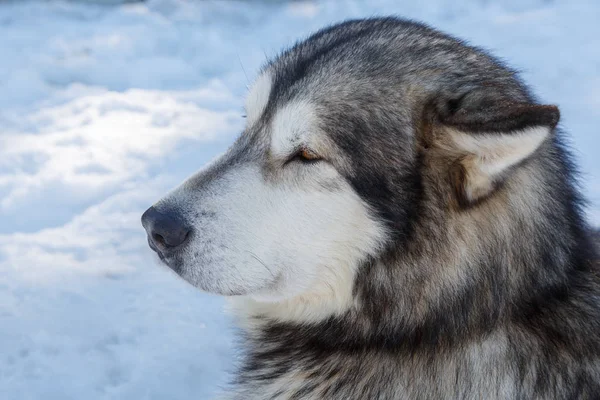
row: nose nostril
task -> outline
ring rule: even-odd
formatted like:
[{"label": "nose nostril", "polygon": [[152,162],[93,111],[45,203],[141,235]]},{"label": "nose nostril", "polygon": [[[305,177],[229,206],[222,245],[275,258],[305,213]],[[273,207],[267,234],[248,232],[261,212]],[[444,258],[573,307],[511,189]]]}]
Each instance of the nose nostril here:
[{"label": "nose nostril", "polygon": [[152,239],[156,245],[160,246],[165,247],[167,246],[165,240],[163,236],[157,233],[152,233]]}]

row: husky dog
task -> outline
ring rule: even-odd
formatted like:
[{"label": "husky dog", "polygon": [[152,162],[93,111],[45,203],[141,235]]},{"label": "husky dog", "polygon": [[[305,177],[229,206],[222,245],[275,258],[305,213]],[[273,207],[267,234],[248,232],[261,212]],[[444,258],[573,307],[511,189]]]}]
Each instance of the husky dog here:
[{"label": "husky dog", "polygon": [[246,101],[247,125],[230,150],[147,210],[142,219],[151,246],[166,264],[187,281],[202,290],[230,297],[243,331],[244,357],[227,399],[600,399],[600,267],[592,236],[582,217],[580,194],[574,181],[573,165],[557,127],[559,112],[556,106],[539,104],[515,73],[484,51],[418,23],[391,17],[349,21],[321,30],[265,64]]}]

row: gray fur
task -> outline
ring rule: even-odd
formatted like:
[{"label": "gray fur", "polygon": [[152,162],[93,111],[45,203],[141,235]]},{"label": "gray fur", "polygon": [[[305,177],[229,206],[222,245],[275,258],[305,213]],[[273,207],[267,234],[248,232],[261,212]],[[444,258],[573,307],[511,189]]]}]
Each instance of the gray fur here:
[{"label": "gray fur", "polygon": [[[263,315],[251,315],[252,327],[242,334],[244,357],[229,396],[233,399],[600,399],[600,261],[583,216],[570,156],[562,143],[557,107],[540,105],[514,72],[481,50],[418,23],[392,18],[350,21],[323,30],[292,47],[264,66],[275,78],[268,102],[257,124],[240,138],[226,159],[186,185],[198,192],[223,171],[265,156],[268,133],[264,128],[282,106],[300,98],[316,106],[320,127],[333,145],[336,154],[328,159],[388,229],[384,248],[361,263],[354,282],[354,305],[344,313],[313,322],[278,321]],[[533,155],[493,180],[490,190],[476,199],[464,197],[468,166],[445,146],[449,127],[477,136],[486,133],[508,134],[533,126],[544,126],[552,132]],[[276,167],[263,168],[265,179],[276,180]]]}]

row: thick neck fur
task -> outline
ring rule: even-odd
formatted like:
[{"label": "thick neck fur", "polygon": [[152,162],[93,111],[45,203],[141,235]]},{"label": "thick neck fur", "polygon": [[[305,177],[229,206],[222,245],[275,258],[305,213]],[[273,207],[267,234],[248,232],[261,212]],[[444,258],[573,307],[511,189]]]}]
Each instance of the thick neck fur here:
[{"label": "thick neck fur", "polygon": [[[519,166],[494,194],[478,204],[465,208],[454,204],[444,173],[448,166],[434,154],[425,155],[422,168],[423,192],[410,238],[392,247],[377,259],[367,261],[358,270],[353,289],[354,301],[345,313],[309,323],[276,321],[265,315],[246,315],[251,322],[246,333],[246,358],[238,379],[239,398],[279,398],[277,393],[296,399],[329,398],[524,398],[530,385],[548,384],[547,398],[561,398],[570,394],[567,382],[591,376],[600,383],[600,344],[599,333],[600,271],[580,215],[577,192],[569,183],[571,169],[556,154],[564,150],[554,136],[539,149],[540,155]],[[388,385],[381,385],[381,379],[389,379]],[[369,380],[378,380],[379,385],[370,385]],[[473,381],[484,377],[490,381]]]}]

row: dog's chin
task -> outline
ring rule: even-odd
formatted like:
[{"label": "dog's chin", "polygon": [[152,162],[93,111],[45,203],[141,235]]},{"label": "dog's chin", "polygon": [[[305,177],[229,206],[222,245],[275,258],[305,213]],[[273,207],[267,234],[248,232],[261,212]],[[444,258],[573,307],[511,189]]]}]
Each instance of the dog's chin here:
[{"label": "dog's chin", "polygon": [[[242,277],[235,279],[217,278],[214,271],[220,269],[213,265],[205,265],[187,261],[183,258],[173,254],[165,255],[160,252],[155,251],[155,256],[158,263],[166,267],[182,279],[199,290],[212,294],[230,297],[245,296],[251,296],[264,293],[269,293],[278,283],[280,279],[274,279],[274,281],[268,281],[261,284],[249,285],[243,284],[249,282]],[[230,266],[225,269],[233,269]],[[221,269],[226,268],[222,266]]]},{"label": "dog's chin", "polygon": [[241,277],[235,280],[215,277],[214,273],[211,273],[211,266],[205,265],[195,265],[191,266],[183,263],[176,263],[166,260],[166,264],[182,279],[199,290],[206,293],[228,297],[246,296],[251,295],[267,286],[253,287],[244,285],[246,281]]}]

